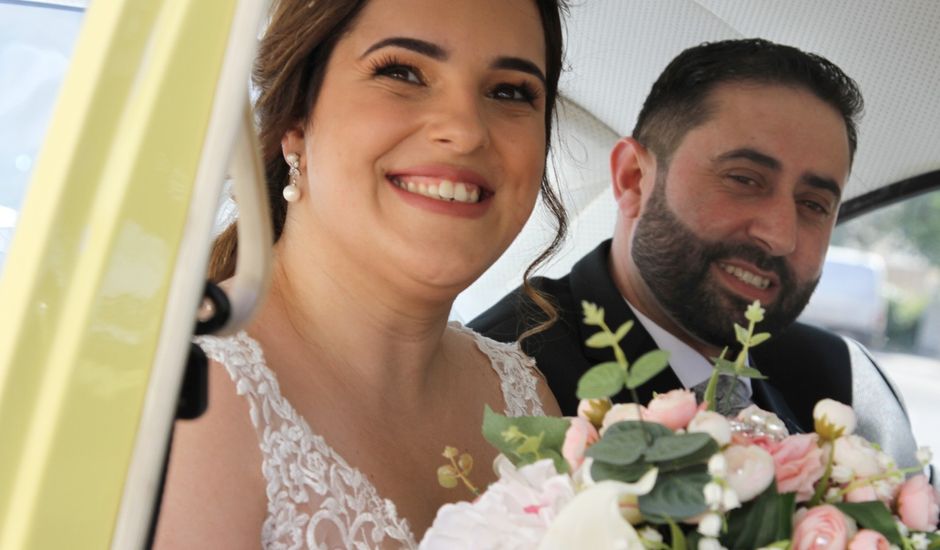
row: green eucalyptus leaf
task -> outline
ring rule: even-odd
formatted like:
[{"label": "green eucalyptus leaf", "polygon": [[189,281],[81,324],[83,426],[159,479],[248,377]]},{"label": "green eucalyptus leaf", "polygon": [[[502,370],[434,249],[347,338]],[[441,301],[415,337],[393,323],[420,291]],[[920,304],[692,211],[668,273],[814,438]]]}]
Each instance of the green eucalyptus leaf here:
[{"label": "green eucalyptus leaf", "polygon": [[743,367],[739,372],[738,370],[737,375],[742,377],[758,379],[767,379],[767,377],[758,370],[754,368],[750,367]]},{"label": "green eucalyptus leaf", "polygon": [[[507,456],[514,465],[519,466],[533,462],[538,459],[529,455],[520,455],[517,451],[520,442],[509,442],[501,435],[512,426],[516,427],[521,433],[531,437],[541,437],[538,451],[542,458],[549,458],[552,453],[560,455],[565,436],[570,424],[570,420],[563,418],[540,416],[509,417],[495,412],[485,404],[482,433],[487,441],[503,454]],[[566,463],[561,460],[562,467],[558,472],[563,473],[568,471]]]},{"label": "green eucalyptus leaf", "polygon": [[660,424],[647,421],[627,420],[612,424],[605,432],[604,437],[610,436],[622,431],[626,432],[635,429],[639,429],[645,432],[650,438],[646,441],[649,443],[660,437],[675,434],[672,430]]},{"label": "green eucalyptus leaf", "polygon": [[765,333],[760,333],[752,335],[749,343],[750,347],[756,346],[766,341],[771,337],[770,333],[763,332]]},{"label": "green eucalyptus leaf", "polygon": [[767,489],[752,501],[746,503],[740,508],[731,511],[728,516],[728,530],[721,538],[722,544],[731,550],[753,550],[791,538],[792,530],[792,519],[795,509],[795,493],[778,494],[774,482]]},{"label": "green eucalyptus leaf", "polygon": [[836,503],[835,506],[846,515],[853,518],[861,527],[871,529],[880,532],[893,544],[903,546],[902,539],[891,513],[884,503],[880,501],[870,501],[854,503]]},{"label": "green eucalyptus leaf", "polygon": [[634,464],[620,466],[597,461],[593,461],[591,468],[591,478],[597,482],[605,480],[614,480],[629,483],[635,483],[645,474],[650,470],[651,466],[641,462]]},{"label": "green eucalyptus leaf", "polygon": [[[708,441],[699,449],[689,454],[670,460],[664,460],[656,462],[655,465],[663,472],[679,471],[690,467],[706,465],[709,459],[720,450],[718,443],[708,435]],[[708,434],[699,434],[703,436]]]},{"label": "green eucalyptus leaf", "polygon": [[604,348],[613,346],[616,343],[611,333],[601,331],[590,336],[586,341],[586,346],[593,348]]},{"label": "green eucalyptus leaf", "polygon": [[720,357],[718,358],[713,358],[714,368],[722,374],[735,374],[735,363],[726,359]]},{"label": "green eucalyptus leaf", "polygon": [[685,470],[665,473],[661,472],[653,489],[648,493],[639,497],[639,508],[644,517],[664,519],[666,518],[683,519],[698,515],[706,511],[706,507],[703,490],[705,485],[713,479],[704,467]]},{"label": "green eucalyptus leaf", "polygon": [[617,362],[605,362],[591,368],[580,377],[576,394],[579,399],[598,399],[613,396],[623,389],[624,383],[624,370]]},{"label": "green eucalyptus leaf", "polygon": [[437,471],[438,483],[443,487],[448,489],[456,487],[458,483],[457,473],[451,465],[441,465]]},{"label": "green eucalyptus leaf", "polygon": [[[590,447],[586,452],[586,456],[593,458],[597,461],[601,461],[613,465],[627,465],[635,463],[643,454],[647,447],[647,435],[640,427],[628,430],[619,430],[613,431],[609,429],[600,440]],[[612,429],[618,425],[611,425]]]},{"label": "green eucalyptus leaf", "polygon": [[604,320],[604,309],[597,306],[593,303],[586,301],[582,301],[582,307],[584,318],[584,324],[591,326],[598,326],[603,324]]},{"label": "green eucalyptus leaf", "polygon": [[624,337],[632,328],[634,324],[634,320],[629,320],[625,322],[616,330],[614,338],[616,342],[620,342]]},{"label": "green eucalyptus leaf", "polygon": [[748,330],[744,327],[734,322],[734,326],[736,337],[737,342],[743,345],[748,345]]},{"label": "green eucalyptus leaf", "polygon": [[654,350],[643,355],[634,361],[629,370],[626,382],[627,388],[631,389],[635,389],[655,376],[668,366],[669,352],[661,350]]},{"label": "green eucalyptus leaf", "polygon": [[692,455],[701,450],[710,443],[714,443],[714,440],[707,433],[684,433],[659,437],[653,443],[644,453],[644,457],[646,461],[655,463],[663,461],[671,461]]}]

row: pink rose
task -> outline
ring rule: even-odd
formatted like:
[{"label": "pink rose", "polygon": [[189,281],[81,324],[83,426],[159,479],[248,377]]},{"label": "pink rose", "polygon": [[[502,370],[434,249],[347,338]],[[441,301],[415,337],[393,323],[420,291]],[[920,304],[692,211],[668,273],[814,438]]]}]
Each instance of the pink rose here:
[{"label": "pink rose", "polygon": [[880,533],[870,529],[862,529],[851,539],[848,546],[848,550],[890,550],[890,542]]},{"label": "pink rose", "polygon": [[911,529],[917,531],[932,531],[936,529],[940,512],[940,495],[930,484],[925,476],[921,474],[910,478],[902,484],[897,499],[898,507],[897,512],[902,522]]},{"label": "pink rose", "polygon": [[838,509],[831,505],[821,505],[797,513],[795,517],[795,524],[792,536],[792,550],[824,550],[828,549],[839,550],[846,548],[847,543],[854,533],[855,527]]},{"label": "pink rose", "polygon": [[562,448],[562,454],[573,472],[583,463],[586,449],[595,443],[599,438],[598,432],[589,421],[581,417],[575,417],[571,419],[570,425],[566,433]]},{"label": "pink rose", "polygon": [[645,407],[631,402],[626,404],[619,404],[613,405],[611,409],[604,415],[600,433],[602,434],[612,425],[618,422],[625,421],[634,421],[642,419],[648,419],[648,413]]},{"label": "pink rose", "polygon": [[817,434],[799,434],[790,436],[775,444],[769,449],[776,467],[776,479],[778,491],[783,492],[795,492],[797,496],[797,502],[801,502],[809,500],[815,492],[814,484],[821,478],[825,470],[824,457],[822,450],[817,445],[818,438]]},{"label": "pink rose", "polygon": [[647,407],[648,413],[644,418],[661,424],[673,430],[683,429],[688,425],[698,410],[695,395],[691,390],[677,389],[661,394],[657,394],[650,402]]},{"label": "pink rose", "polygon": [[854,489],[846,493],[844,501],[853,503],[875,501],[879,499],[874,487],[869,484]]},{"label": "pink rose", "polygon": [[727,482],[736,493],[741,502],[749,501],[764,491],[774,481],[774,459],[767,451],[756,445],[745,446],[731,445],[722,452],[727,462]]}]

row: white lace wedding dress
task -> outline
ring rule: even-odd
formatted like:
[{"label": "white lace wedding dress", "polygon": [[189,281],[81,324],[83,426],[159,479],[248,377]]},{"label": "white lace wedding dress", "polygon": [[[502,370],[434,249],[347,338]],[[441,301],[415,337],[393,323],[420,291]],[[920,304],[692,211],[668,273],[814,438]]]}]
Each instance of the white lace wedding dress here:
[{"label": "white lace wedding dress", "polygon": [[[268,502],[267,516],[262,526],[261,541],[264,549],[416,548],[417,544],[406,519],[398,517],[394,502],[381,497],[365,475],[350,465],[320,436],[312,432],[308,424],[281,394],[274,373],[267,367],[259,344],[245,333],[227,337],[200,337],[196,340],[211,359],[225,366],[236,386],[237,392],[249,401],[251,421],[258,435]],[[496,342],[452,322],[452,328],[472,335],[479,349],[489,357],[493,368],[500,377],[507,416],[543,415],[543,408],[536,392],[538,378],[533,360],[521,352],[517,345]]]}]

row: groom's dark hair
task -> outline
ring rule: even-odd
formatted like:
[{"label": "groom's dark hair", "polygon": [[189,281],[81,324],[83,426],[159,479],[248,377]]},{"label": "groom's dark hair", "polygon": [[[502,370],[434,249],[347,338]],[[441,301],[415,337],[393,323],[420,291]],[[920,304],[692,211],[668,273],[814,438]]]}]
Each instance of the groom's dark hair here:
[{"label": "groom's dark hair", "polygon": [[633,131],[633,137],[656,155],[660,165],[667,166],[672,155],[687,132],[707,121],[714,108],[708,98],[715,87],[725,83],[773,84],[806,89],[839,112],[845,123],[852,161],[857,145],[857,120],[863,109],[863,98],[856,82],[830,61],[818,55],[761,39],[738,39],[706,43],[686,49],[670,62],[654,84],[644,103]]}]

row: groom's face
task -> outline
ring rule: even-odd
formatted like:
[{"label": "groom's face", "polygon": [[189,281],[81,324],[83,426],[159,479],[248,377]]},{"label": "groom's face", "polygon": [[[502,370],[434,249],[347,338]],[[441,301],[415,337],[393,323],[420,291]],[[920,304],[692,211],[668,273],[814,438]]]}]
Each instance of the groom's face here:
[{"label": "groom's face", "polygon": [[646,198],[633,230],[632,257],[653,297],[670,317],[699,339],[718,346],[735,342],[731,319],[743,324],[745,305],[759,299],[767,311],[761,330],[775,331],[793,322],[805,306],[818,280],[849,168],[849,145],[841,114],[806,90],[775,85],[725,84],[713,91],[709,99],[713,107],[710,119],[685,134],[667,166],[657,166],[655,184]]}]

